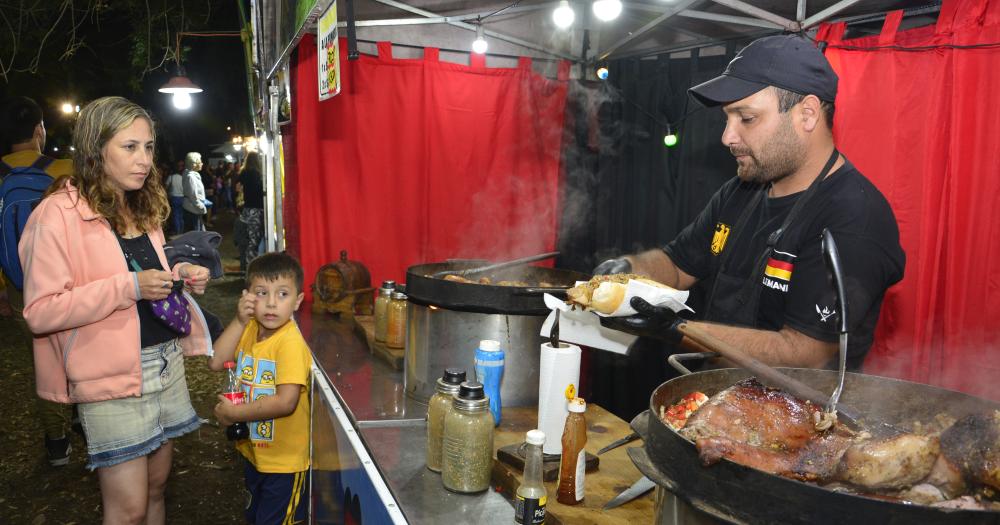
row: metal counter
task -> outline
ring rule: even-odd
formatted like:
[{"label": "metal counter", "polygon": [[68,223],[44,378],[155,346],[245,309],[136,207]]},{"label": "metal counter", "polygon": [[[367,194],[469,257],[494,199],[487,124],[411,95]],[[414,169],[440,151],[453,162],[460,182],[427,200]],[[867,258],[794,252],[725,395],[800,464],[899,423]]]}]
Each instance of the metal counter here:
[{"label": "metal counter", "polygon": [[439,475],[425,468],[426,406],[408,399],[404,393],[402,371],[396,371],[370,353],[363,328],[352,320],[342,321],[331,316],[303,311],[298,317],[299,325],[313,352],[314,368],[312,451],[313,462],[312,483],[313,523],[477,523],[513,523],[513,508],[505,498],[492,490],[472,495],[455,494],[443,488]]}]

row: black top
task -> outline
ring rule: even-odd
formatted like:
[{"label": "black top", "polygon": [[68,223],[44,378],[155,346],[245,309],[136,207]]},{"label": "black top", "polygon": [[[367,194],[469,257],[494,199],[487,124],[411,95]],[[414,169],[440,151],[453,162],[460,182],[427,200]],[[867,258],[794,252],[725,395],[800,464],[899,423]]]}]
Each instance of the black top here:
[{"label": "black top", "polygon": [[[142,299],[137,302],[140,324],[140,331],[141,347],[146,347],[163,343],[179,336],[163,323],[157,319],[148,300]],[[135,260],[143,270],[155,269],[164,270],[147,234],[129,239],[119,237],[126,257],[126,262],[131,270],[134,270],[130,260]]]},{"label": "black top", "polygon": [[[895,217],[885,197],[849,161],[821,182],[816,193],[785,232],[769,257],[765,274],[751,277],[761,291],[755,326],[760,329],[779,330],[786,325],[815,339],[830,342],[838,341],[838,320],[835,288],[826,268],[821,248],[821,231],[828,227],[836,242],[842,262],[849,308],[848,369],[859,370],[871,345],[885,289],[902,279],[905,261]],[[777,229],[802,193],[776,198],[763,198],[750,214],[743,232],[733,230],[740,214],[762,187],[735,178],[723,185],[696,219],[663,249],[680,269],[702,281],[710,291],[720,275],[720,262],[725,251],[734,250],[721,274],[723,282],[730,277],[750,279],[771,233]],[[727,318],[710,315],[710,321],[727,322]]]},{"label": "black top", "polygon": [[244,204],[245,208],[255,208],[264,209],[264,203],[263,178],[259,171],[253,168],[249,168],[240,174],[239,181],[243,188]]}]

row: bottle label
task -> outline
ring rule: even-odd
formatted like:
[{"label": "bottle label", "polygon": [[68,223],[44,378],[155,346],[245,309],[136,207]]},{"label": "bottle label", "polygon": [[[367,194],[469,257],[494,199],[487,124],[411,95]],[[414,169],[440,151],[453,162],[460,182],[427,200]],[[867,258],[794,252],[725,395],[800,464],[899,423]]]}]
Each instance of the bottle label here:
[{"label": "bottle label", "polygon": [[244,394],[241,390],[236,392],[224,392],[223,395],[234,404],[242,404],[244,401]]},{"label": "bottle label", "polygon": [[586,461],[585,450],[581,449],[577,459],[575,481],[575,497],[576,501],[582,501],[584,498],[585,476],[586,468]]},{"label": "bottle label", "polygon": [[515,502],[515,521],[520,524],[527,525],[540,525],[544,524],[546,515],[546,496],[543,496],[539,499],[530,498],[526,499],[516,495]]}]

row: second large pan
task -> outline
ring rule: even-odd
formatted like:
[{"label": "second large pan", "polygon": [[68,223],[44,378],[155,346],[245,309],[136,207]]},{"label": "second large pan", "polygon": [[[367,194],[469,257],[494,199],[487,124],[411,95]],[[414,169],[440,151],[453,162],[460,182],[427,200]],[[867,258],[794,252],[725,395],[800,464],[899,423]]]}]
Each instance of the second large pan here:
[{"label": "second large pan", "polygon": [[[644,432],[645,446],[629,450],[630,456],[643,473],[695,507],[718,518],[737,523],[764,523],[843,524],[880,523],[963,524],[1000,523],[1000,513],[993,512],[936,508],[905,504],[836,491],[770,474],[725,460],[709,467],[703,467],[693,443],[680,436],[656,417],[660,406],[669,406],[690,392],[700,391],[710,396],[750,376],[747,371],[736,369],[722,369],[692,373],[663,383],[652,393],[646,425],[636,424]],[[915,421],[929,422],[939,413],[946,413],[958,419],[970,413],[996,411],[1000,406],[979,398],[922,384],[862,374],[847,374],[842,400],[859,408],[867,418],[902,426]],[[831,391],[837,378],[836,371],[786,368],[780,370],[823,391]]]}]

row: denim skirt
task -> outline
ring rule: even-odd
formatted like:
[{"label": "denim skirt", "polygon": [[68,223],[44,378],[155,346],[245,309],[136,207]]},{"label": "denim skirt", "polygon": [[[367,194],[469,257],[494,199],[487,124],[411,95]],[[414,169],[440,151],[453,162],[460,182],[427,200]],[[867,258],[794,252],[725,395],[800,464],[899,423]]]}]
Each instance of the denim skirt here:
[{"label": "denim skirt", "polygon": [[78,411],[87,441],[88,453],[88,469],[92,470],[121,463],[150,454],[170,439],[192,432],[200,426],[200,421],[192,406],[185,377],[182,348],[176,339],[161,344],[143,348],[141,352],[142,374],[142,396],[78,404]]}]

